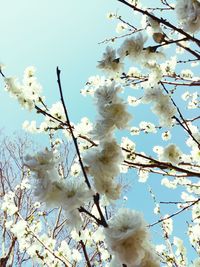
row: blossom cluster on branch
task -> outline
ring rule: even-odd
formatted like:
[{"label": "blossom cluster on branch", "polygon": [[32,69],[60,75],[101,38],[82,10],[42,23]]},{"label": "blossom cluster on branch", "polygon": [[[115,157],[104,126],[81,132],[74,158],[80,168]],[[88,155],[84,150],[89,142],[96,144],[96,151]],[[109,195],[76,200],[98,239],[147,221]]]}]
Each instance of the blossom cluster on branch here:
[{"label": "blossom cluster on branch", "polygon": [[[44,117],[43,122],[37,125],[36,121],[24,122],[23,127],[28,133],[49,133],[51,149],[45,148],[39,152],[26,155],[18,166],[21,166],[22,179],[20,184],[13,188],[7,174],[5,187],[3,181],[5,170],[1,173],[2,196],[1,209],[4,218],[2,226],[4,243],[7,237],[10,242],[7,251],[4,246],[1,262],[12,262],[11,255],[17,239],[20,254],[24,249],[30,258],[41,265],[54,266],[73,266],[140,267],[156,267],[160,266],[177,267],[198,267],[200,251],[200,137],[198,123],[200,118],[198,113],[199,103],[199,93],[196,88],[200,85],[200,77],[197,69],[200,58],[198,33],[200,29],[200,2],[196,0],[177,0],[175,5],[167,0],[161,0],[156,8],[151,2],[147,8],[138,0],[117,0],[142,20],[130,22],[112,11],[107,17],[113,21],[117,21],[116,31],[118,35],[107,39],[102,42],[108,44],[97,66],[106,76],[91,76],[81,91],[81,95],[93,97],[97,112],[96,119],[93,123],[86,117],[82,118],[80,123],[75,124],[70,120],[64,98],[59,68],[56,69],[60,101],[55,103],[49,109],[42,94],[42,87],[37,81],[34,67],[28,67],[25,71],[22,85],[13,77],[7,78],[2,69],[0,71],[5,83],[5,88],[23,107]],[[154,222],[148,225],[140,212],[126,208],[119,208],[127,183],[128,171],[130,171],[132,180],[148,186],[149,194],[154,204],[153,213],[157,216]],[[184,239],[174,236],[175,226],[173,218],[184,212],[189,213],[186,228],[189,243],[196,253],[192,260],[188,257]],[[176,198],[180,194],[180,201],[159,201],[150,186],[150,181],[158,177],[163,190],[174,190],[178,188]],[[42,226],[47,226],[45,214],[41,215],[39,208],[44,203],[50,212],[58,211],[56,219],[49,234],[42,233]],[[159,225],[163,244],[152,245],[148,227],[153,227]],[[59,131],[63,133],[63,138],[74,145],[69,154],[60,157],[63,141],[59,139]],[[22,204],[32,188],[36,202],[27,209]],[[62,242],[57,237],[62,229],[64,234]],[[171,22],[170,14],[176,15],[176,20]],[[70,153],[76,153],[69,164]],[[169,214],[163,206],[170,205]],[[125,135],[119,141],[118,135]],[[161,15],[166,11],[166,19]],[[128,199],[124,195],[123,204]],[[138,201],[143,202],[142,196]],[[65,166],[64,162],[71,166]]]}]

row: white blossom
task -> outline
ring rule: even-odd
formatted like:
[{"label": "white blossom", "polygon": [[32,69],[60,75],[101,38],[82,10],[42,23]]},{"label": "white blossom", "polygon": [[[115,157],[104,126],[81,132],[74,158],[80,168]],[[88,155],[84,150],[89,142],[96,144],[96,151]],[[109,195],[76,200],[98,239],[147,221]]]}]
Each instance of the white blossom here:
[{"label": "white blossom", "polygon": [[117,72],[121,72],[123,68],[123,62],[122,64],[119,57],[117,57],[116,52],[115,50],[108,46],[103,54],[103,58],[99,63],[97,66],[98,68],[103,70],[109,74],[112,74]]},{"label": "white blossom", "polygon": [[159,267],[159,262],[151,245],[149,239],[149,237],[144,220],[141,214],[138,212],[127,209],[120,209],[116,215],[110,219],[108,223],[109,227],[104,230],[106,238],[106,242],[109,248],[121,264],[125,264],[128,266],[144,266]]},{"label": "white blossom", "polygon": [[15,214],[18,210],[18,208],[15,203],[14,199],[15,195],[15,193],[11,191],[8,192],[4,195],[2,205],[1,203],[1,208],[2,210],[7,212],[7,214],[11,216]]},{"label": "white blossom", "polygon": [[200,30],[200,3],[196,0],[177,0],[177,3],[175,8],[177,16],[180,22],[183,26],[184,30],[193,33]]},{"label": "white blossom", "polygon": [[84,162],[89,169],[89,173],[93,176],[94,180],[94,184],[97,191],[104,194],[111,199],[115,199],[119,197],[120,191],[121,186],[114,182],[114,178],[119,174],[120,170],[120,165],[123,159],[120,147],[119,147],[114,139],[102,142],[98,148],[93,148],[88,151],[83,158]]},{"label": "white blossom", "polygon": [[122,160],[122,156],[120,147],[119,147],[114,139],[112,140],[103,142],[100,146],[99,148],[93,148],[88,151],[84,157],[84,161],[87,166],[89,166],[89,171],[92,176],[96,177],[103,176],[108,177],[112,177],[116,176],[119,172],[119,164],[120,164]]},{"label": "white blossom", "polygon": [[171,139],[171,135],[170,131],[166,131],[162,133],[162,139],[165,141],[167,141]]},{"label": "white blossom", "polygon": [[44,98],[41,94],[42,89],[40,84],[37,81],[36,77],[34,76],[35,72],[35,71],[34,67],[29,67],[25,70],[24,74],[24,78],[22,84],[19,83],[17,79],[12,77],[6,78],[4,80],[6,85],[5,89],[12,95],[10,96],[16,97],[22,108],[27,108],[25,109],[31,110],[34,108],[35,104],[39,103],[42,100],[44,100]]},{"label": "white blossom", "polygon": [[136,144],[131,140],[127,137],[122,137],[121,147],[125,148],[126,149],[134,152],[135,150]]},{"label": "white blossom", "polygon": [[145,89],[145,93],[143,98],[142,99],[143,103],[153,103],[152,111],[158,116],[160,120],[160,124],[163,126],[171,126],[173,122],[172,118],[174,117],[176,113],[176,109],[172,104],[170,98],[168,95],[164,95],[162,91],[159,87],[153,87]]},{"label": "white blossom", "polygon": [[167,214],[163,217],[164,219],[164,220],[162,224],[164,230],[169,237],[172,233],[173,231],[173,220],[171,218],[167,218],[170,216]]},{"label": "white blossom", "polygon": [[131,59],[135,61],[135,60],[139,60],[141,57],[143,50],[144,43],[146,42],[146,39],[141,33],[136,36],[129,38],[125,39],[125,40],[119,49],[118,52],[120,56],[121,57],[123,58],[127,56],[131,58]]},{"label": "white blossom", "polygon": [[62,106],[61,102],[57,102],[53,104],[51,108],[50,108],[48,112],[55,118],[52,118],[48,116],[45,117],[45,121],[49,128],[50,127],[56,127],[60,125],[61,123],[66,121],[66,118],[63,106]]},{"label": "white blossom", "polygon": [[139,135],[140,133],[140,129],[137,127],[131,127],[130,131],[131,135]]},{"label": "white blossom", "polygon": [[194,264],[189,267],[200,267],[200,259],[198,258],[196,258],[193,263]]},{"label": "white blossom", "polygon": [[126,26],[128,25],[122,22],[119,22],[116,27],[116,32],[119,34],[123,32],[129,27]]},{"label": "white blossom", "polygon": [[137,97],[128,96],[127,101],[130,106],[134,106],[134,107],[139,105],[140,103],[140,99],[135,98]]},{"label": "white blossom", "polygon": [[80,120],[82,121],[74,126],[75,127],[74,132],[75,135],[88,135],[89,132],[92,131],[93,127],[93,125],[87,117],[84,117]]},{"label": "white blossom", "polygon": [[54,168],[58,161],[58,159],[55,154],[52,150],[45,149],[44,151],[41,151],[34,155],[35,156],[27,155],[25,158],[25,165],[33,171],[38,172],[41,170],[42,171],[46,171],[51,170]]},{"label": "white blossom", "polygon": [[174,189],[178,186],[177,185],[174,181],[171,181],[167,178],[163,178],[161,181],[161,185],[163,185],[168,188],[170,189]]},{"label": "white blossom", "polygon": [[34,191],[35,195],[40,202],[45,202],[47,206],[56,207],[62,206],[65,211],[68,215],[70,224],[78,228],[81,222],[81,218],[77,210],[81,206],[88,202],[92,197],[93,191],[89,190],[86,184],[82,178],[76,179],[67,179],[66,181],[62,180],[58,173],[56,169],[56,165],[58,160],[53,151],[46,150],[38,153],[34,156],[27,155],[25,159],[25,163],[35,174],[35,189]]},{"label": "white blossom", "polygon": [[138,174],[139,178],[139,180],[138,181],[142,183],[145,183],[147,180],[149,176],[149,171],[147,170],[141,170],[143,169],[139,170]]},{"label": "white blossom", "polygon": [[160,155],[159,157],[161,159],[159,160],[168,161],[172,163],[177,164],[181,161],[181,157],[182,153],[180,149],[174,144],[171,144],[167,146]]},{"label": "white blossom", "polygon": [[97,139],[101,139],[111,137],[115,128],[122,129],[128,127],[128,124],[132,117],[129,113],[128,113],[126,104],[123,100],[123,99],[118,96],[118,93],[122,91],[122,87],[118,85],[114,82],[112,82],[100,87],[95,91],[95,95],[94,95],[96,103],[98,109],[99,117],[94,127],[94,130],[90,133],[93,134]]},{"label": "white blossom", "polygon": [[141,121],[139,125],[140,129],[146,133],[156,133],[157,131],[155,125],[149,122]]}]

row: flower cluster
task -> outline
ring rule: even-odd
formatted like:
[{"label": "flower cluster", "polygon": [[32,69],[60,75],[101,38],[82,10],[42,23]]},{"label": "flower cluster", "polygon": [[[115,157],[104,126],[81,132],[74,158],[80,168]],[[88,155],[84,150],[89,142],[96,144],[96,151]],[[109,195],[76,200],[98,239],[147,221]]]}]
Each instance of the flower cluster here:
[{"label": "flower cluster", "polygon": [[57,207],[61,206],[66,212],[69,218],[71,224],[78,228],[80,225],[80,216],[77,209],[91,199],[92,195],[92,191],[88,189],[83,179],[82,178],[76,179],[72,179],[72,178],[65,180],[60,177],[56,168],[56,164],[58,163],[58,159],[53,151],[47,150],[40,152],[33,156],[27,155],[25,159],[25,165],[34,173],[35,183],[35,194],[39,201],[45,202],[48,206]]},{"label": "flower cluster", "polygon": [[44,99],[45,98],[41,96],[41,90],[42,90],[41,86],[37,81],[36,77],[35,76],[35,68],[33,67],[29,67],[24,71],[24,75],[23,82],[21,85],[15,78],[9,77],[11,78],[5,78],[5,82],[6,86],[5,89],[14,97],[16,97],[21,106],[29,110],[32,110],[36,104]]},{"label": "flower cluster", "polygon": [[89,166],[89,173],[93,176],[94,180],[94,184],[96,189],[99,193],[104,194],[110,199],[119,199],[121,186],[114,181],[115,176],[119,175],[120,169],[120,164],[123,158],[120,148],[114,139],[110,140],[102,142],[98,148],[89,149],[84,158],[84,161],[87,166]]},{"label": "flower cluster", "polygon": [[175,8],[177,15],[178,18],[180,22],[183,26],[184,30],[192,33],[196,32],[200,30],[200,3],[196,0],[177,0],[176,8]]},{"label": "flower cluster", "polygon": [[97,119],[96,124],[94,128],[93,134],[96,138],[100,140],[104,139],[108,139],[112,137],[113,133],[116,128],[121,129],[125,129],[128,125],[128,124],[132,117],[127,110],[127,106],[123,99],[118,96],[118,93],[122,92],[122,87],[118,85],[114,82],[108,82],[103,86],[99,86],[94,95],[99,117]]},{"label": "flower cluster", "polygon": [[4,211],[6,211],[8,215],[12,216],[14,214],[18,211],[18,209],[15,203],[14,199],[15,195],[14,192],[10,191],[8,193],[4,195],[3,202],[1,205],[1,209]]},{"label": "flower cluster", "polygon": [[143,103],[153,103],[153,106],[152,111],[158,116],[160,120],[160,124],[163,126],[172,126],[173,120],[172,120],[176,113],[176,109],[173,105],[168,95],[164,95],[162,91],[159,87],[155,87],[151,88],[147,88],[145,89],[145,93],[143,99],[142,98]]},{"label": "flower cluster", "polygon": [[[134,37],[126,38],[117,51],[111,48],[112,47],[107,47],[105,52],[103,54],[103,58],[99,63],[97,67],[103,70],[109,74],[116,75],[116,73],[121,73],[123,69],[124,64],[123,61],[126,57],[135,62],[135,61],[139,62],[144,65],[150,60],[154,60],[158,59],[163,58],[164,54],[161,52],[152,50],[150,46],[148,47],[144,47],[145,42],[147,41],[147,37],[144,34],[140,33],[139,34],[132,36]],[[118,52],[118,57],[117,55]]]},{"label": "flower cluster", "polygon": [[94,127],[93,131],[91,133],[95,138],[99,140],[99,144],[98,148],[89,149],[84,157],[84,163],[88,168],[89,174],[93,176],[94,180],[94,185],[98,193],[104,194],[109,199],[115,200],[119,198],[121,186],[115,182],[115,178],[120,172],[120,164],[123,158],[122,155],[121,150],[113,136],[114,131],[116,128],[123,129],[127,127],[130,120],[131,116],[126,109],[126,105],[124,101],[117,94],[122,91],[122,88],[115,83],[110,81],[96,89],[94,96],[98,111],[98,118]]},{"label": "flower cluster", "polygon": [[159,267],[159,261],[150,242],[145,222],[141,214],[138,212],[123,208],[125,209],[120,209],[118,213],[114,217],[110,219],[108,223],[109,227],[104,230],[106,238],[106,242],[111,250],[115,257],[115,261],[119,263],[124,264],[128,267],[134,267],[138,266],[145,267]]}]

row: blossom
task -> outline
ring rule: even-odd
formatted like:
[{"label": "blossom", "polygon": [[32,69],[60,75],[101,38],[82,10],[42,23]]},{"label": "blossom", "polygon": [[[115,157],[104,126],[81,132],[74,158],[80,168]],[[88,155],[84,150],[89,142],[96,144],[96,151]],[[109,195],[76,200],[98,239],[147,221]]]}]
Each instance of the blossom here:
[{"label": "blossom", "polygon": [[119,34],[126,30],[128,27],[126,26],[128,25],[122,22],[119,22],[116,27],[116,32]]},{"label": "blossom", "polygon": [[119,85],[114,82],[109,82],[109,80],[106,84],[102,85],[99,86],[96,90],[94,95],[95,99],[95,102],[97,106],[98,110],[99,110],[106,106],[107,105],[114,103],[116,103],[120,101],[118,94],[119,93],[123,91],[123,88]]},{"label": "blossom", "polygon": [[6,90],[12,94],[15,95],[19,95],[21,93],[20,86],[16,78],[10,77],[9,78],[5,78]]},{"label": "blossom", "polygon": [[162,69],[162,74],[165,75],[173,75],[175,73],[175,69],[177,64],[177,58],[176,56],[172,56],[170,59],[161,64],[160,65],[161,71]]},{"label": "blossom", "polygon": [[139,105],[140,103],[140,99],[135,98],[137,97],[128,96],[127,101],[130,106],[134,106],[134,107]]},{"label": "blossom", "polygon": [[114,103],[107,106],[106,106],[104,110],[100,111],[100,115],[106,120],[104,121],[110,122],[110,124],[115,126],[116,128],[121,129],[125,129],[128,125],[129,122],[132,117],[127,111],[127,108],[125,104],[121,102],[122,103]]},{"label": "blossom", "polygon": [[121,63],[120,58],[117,58],[115,50],[108,46],[103,54],[103,58],[99,63],[97,66],[98,68],[102,69],[109,74],[115,73],[117,72],[121,72],[123,68],[123,63]]},{"label": "blossom", "polygon": [[92,134],[98,139],[102,139],[107,137],[111,137],[113,132],[115,128],[122,129],[126,128],[127,127],[129,122],[132,117],[127,110],[127,106],[123,100],[118,95],[118,93],[122,91],[122,87],[118,85],[114,82],[110,83],[108,83],[103,86],[101,86],[96,90],[94,95],[96,104],[98,109],[99,117],[94,127],[94,130],[90,133]]},{"label": "blossom", "polygon": [[115,125],[113,125],[113,121],[111,120],[106,120],[103,118],[99,119],[97,119],[96,124],[95,122],[94,128],[90,133],[95,139],[104,140],[102,139],[108,140],[112,138],[114,130],[115,130]]},{"label": "blossom", "polygon": [[80,175],[81,171],[81,167],[79,163],[75,163],[71,166],[70,173],[72,176],[76,176],[76,177]]},{"label": "blossom", "polygon": [[69,212],[73,211],[78,208],[82,205],[87,201],[91,199],[92,195],[92,191],[88,190],[88,189],[86,185],[82,179],[78,180],[72,179],[67,180],[65,183],[61,181],[55,181],[53,182],[49,180],[51,179],[45,179],[47,180],[40,182],[38,186],[37,184],[37,189],[35,189],[35,195],[40,198],[38,199],[41,201],[45,201],[48,206],[57,207],[62,206],[65,211]]},{"label": "blossom", "polygon": [[134,152],[136,147],[136,145],[133,141],[126,137],[122,137],[122,139],[121,146],[126,149],[132,151],[130,152]]},{"label": "blossom", "polygon": [[159,87],[155,86],[156,87],[152,87],[145,89],[145,93],[143,97],[142,98],[142,102],[146,104],[153,102],[155,102],[163,96],[161,89]]},{"label": "blossom", "polygon": [[45,170],[45,171],[53,169],[58,161],[59,160],[55,157],[55,153],[51,150],[46,149],[43,151],[41,151],[34,155],[35,156],[27,155],[25,158],[25,164],[30,170],[35,171]]},{"label": "blossom", "polygon": [[200,259],[198,258],[197,257],[194,261],[192,266],[190,267],[199,267],[200,265]]},{"label": "blossom", "polygon": [[14,192],[10,191],[6,193],[3,198],[3,203],[1,203],[1,208],[2,210],[7,212],[7,214],[11,216],[15,214],[18,210],[18,208],[15,203],[14,199],[15,195]]},{"label": "blossom", "polygon": [[181,71],[180,76],[181,78],[189,80],[193,78],[194,74],[193,73],[190,69],[185,69]]},{"label": "blossom", "polygon": [[5,78],[6,89],[12,96],[16,97],[18,101],[22,107],[28,109],[28,110],[32,110],[34,106],[34,104],[33,100],[31,96],[32,96],[31,92],[27,91],[25,91],[23,87],[19,84],[15,78],[9,77],[11,78]]},{"label": "blossom", "polygon": [[79,178],[79,180],[75,179],[68,179],[64,185],[63,184],[63,188],[60,193],[61,194],[60,199],[61,206],[62,206],[64,210],[69,211],[76,210],[74,209],[78,208],[86,202],[90,200],[92,198],[93,192],[87,188],[87,186],[83,179]]},{"label": "blossom", "polygon": [[98,148],[93,148],[87,151],[83,158],[84,163],[88,168],[89,173],[94,179],[94,185],[96,189],[99,193],[105,194],[108,198],[113,199],[117,199],[119,196],[121,187],[114,181],[115,176],[119,175],[120,169],[120,165],[123,159],[121,150],[114,139],[110,139],[112,140],[105,141],[100,144]]},{"label": "blossom", "polygon": [[108,221],[108,227],[104,231],[106,239],[105,239],[109,249],[111,250],[115,257],[121,264],[125,264],[132,267],[137,266],[148,267],[146,266],[159,267],[159,262],[151,245],[149,240],[149,236],[147,231],[146,224],[141,213],[124,208],[119,210],[117,214]]},{"label": "blossom", "polygon": [[142,130],[146,133],[156,133],[157,131],[155,125],[149,122],[141,121],[139,125],[140,129]]},{"label": "blossom", "polygon": [[168,236],[172,234],[173,230],[173,221],[170,217],[169,219],[169,215],[167,213],[164,217],[164,219],[162,225],[164,230]]},{"label": "blossom", "polygon": [[106,16],[108,20],[109,19],[113,19],[116,18],[117,14],[116,16],[116,13],[112,12],[108,12]]},{"label": "blossom", "polygon": [[82,256],[80,252],[76,249],[72,249],[72,256],[71,256],[74,261],[76,262],[80,262],[82,258]]},{"label": "blossom", "polygon": [[167,146],[159,156],[160,156],[160,160],[168,161],[175,164],[179,163],[181,159],[181,155],[182,153],[180,149],[174,144],[171,144]]},{"label": "blossom", "polygon": [[200,163],[200,150],[197,146],[193,146],[191,151],[191,155],[194,161],[198,163]]},{"label": "blossom", "polygon": [[171,139],[171,135],[170,131],[166,131],[162,133],[162,139],[165,141],[167,141]]},{"label": "blossom", "polygon": [[136,127],[131,127],[130,131],[131,135],[139,135],[140,133],[140,129]]},{"label": "blossom", "polygon": [[25,108],[29,110],[32,110],[37,102],[39,102],[45,98],[41,96],[41,92],[42,90],[41,86],[37,81],[36,77],[34,75],[36,70],[32,67],[28,67],[27,69],[26,67],[24,74],[23,82],[24,83],[20,84],[17,79],[12,77],[6,78],[4,80],[6,85],[5,89],[11,94],[11,96],[15,97],[23,108]]},{"label": "blossom", "polygon": [[26,119],[22,125],[22,128],[26,131],[32,133],[36,133],[37,131],[36,121],[34,121],[34,120],[30,122],[27,120]]},{"label": "blossom", "polygon": [[135,67],[130,67],[127,73],[127,75],[133,77],[137,77],[137,78],[141,77],[142,74],[141,73],[139,69]]},{"label": "blossom", "polygon": [[[190,242],[195,249],[196,249],[198,253],[200,252],[199,243],[200,235],[199,228],[199,224],[195,224],[197,223],[193,224],[189,224],[188,230],[188,234]],[[198,266],[197,264],[195,267]]]},{"label": "blossom", "polygon": [[161,181],[161,185],[163,185],[168,188],[173,189],[175,189],[177,186],[176,182],[172,181],[171,181],[167,178],[163,178]]},{"label": "blossom", "polygon": [[172,104],[170,101],[169,97],[166,95],[164,96],[163,96],[160,102],[156,102],[152,109],[153,112],[158,116],[160,120],[160,124],[163,126],[170,127],[172,126],[173,122],[172,118],[174,117],[176,113],[176,109]]},{"label": "blossom", "polygon": [[142,183],[145,183],[147,180],[149,176],[149,171],[147,170],[142,170],[142,169],[138,171],[139,180],[138,181]]},{"label": "blossom", "polygon": [[119,55],[123,58],[127,56],[131,58],[132,60],[136,60],[140,59],[143,50],[143,46],[146,41],[146,39],[140,32],[138,35],[131,38],[129,38],[125,39],[118,51]]},{"label": "blossom", "polygon": [[200,3],[196,0],[177,0],[177,3],[175,8],[178,19],[183,26],[184,30],[193,33],[199,31],[200,27]]},{"label": "blossom", "polygon": [[75,128],[74,132],[77,136],[78,134],[81,135],[88,135],[91,130],[92,132],[93,127],[92,123],[90,121],[87,117],[83,117],[81,120],[81,122],[74,126]]},{"label": "blossom", "polygon": [[12,226],[11,230],[13,234],[19,238],[24,236],[27,230],[27,222],[25,220],[21,220],[19,221],[15,224]]},{"label": "blossom", "polygon": [[158,116],[160,120],[160,124],[163,126],[172,126],[173,121],[172,120],[176,113],[176,109],[173,105],[168,95],[164,95],[162,91],[159,87],[153,87],[145,89],[145,93],[142,99],[142,102],[145,103],[153,103],[152,111]]},{"label": "blossom", "polygon": [[89,190],[82,178],[76,179],[69,179],[65,181],[60,177],[56,168],[57,162],[58,164],[58,159],[53,151],[49,151],[47,148],[43,151],[39,152],[33,156],[28,155],[25,159],[25,165],[30,168],[31,171],[34,172],[35,182],[34,187],[34,193],[38,200],[38,201],[47,203],[45,204],[52,207],[57,207],[62,206],[69,218],[69,222],[75,227],[79,228],[81,222],[81,218],[77,210],[81,206],[83,205],[92,198],[93,192],[92,190]]},{"label": "blossom", "polygon": [[160,26],[160,22],[158,22],[158,21],[154,19],[149,16],[148,15],[147,20],[151,27],[154,33],[162,32],[162,30]]},{"label": "blossom", "polygon": [[102,176],[103,177],[99,177],[99,179],[95,179],[94,181],[94,185],[96,189],[99,193],[104,194],[107,198],[108,199],[115,200],[119,199],[121,192],[121,184],[115,182],[114,179],[110,179]]},{"label": "blossom", "polygon": [[186,266],[187,264],[186,249],[184,246],[183,242],[184,241],[179,238],[175,236],[174,235],[174,240],[173,244],[177,247],[176,254],[178,256],[177,259],[176,259],[179,264],[182,265],[184,264]]},{"label": "blossom", "polygon": [[[57,102],[52,105],[53,106],[49,109],[49,113],[56,119],[54,119],[48,116],[45,117],[45,121],[49,127],[55,127],[59,125],[61,123],[66,121],[66,118],[63,106],[61,103],[62,102]],[[56,120],[57,119],[59,120]]]},{"label": "blossom", "polygon": [[114,139],[106,141],[100,144],[99,148],[93,148],[88,151],[85,155],[83,159],[85,164],[89,167],[89,172],[92,176],[96,177],[103,176],[108,177],[112,177],[116,176],[119,172],[119,164],[121,163],[122,159],[122,155],[120,147],[119,147]]}]

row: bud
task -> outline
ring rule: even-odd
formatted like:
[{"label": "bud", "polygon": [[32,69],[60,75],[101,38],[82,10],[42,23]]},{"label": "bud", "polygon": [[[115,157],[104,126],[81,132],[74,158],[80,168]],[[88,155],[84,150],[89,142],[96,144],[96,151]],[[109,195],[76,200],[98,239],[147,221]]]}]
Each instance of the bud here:
[{"label": "bud", "polygon": [[163,33],[159,32],[155,32],[153,35],[153,40],[157,43],[163,43],[161,42],[165,41],[165,35]]}]

